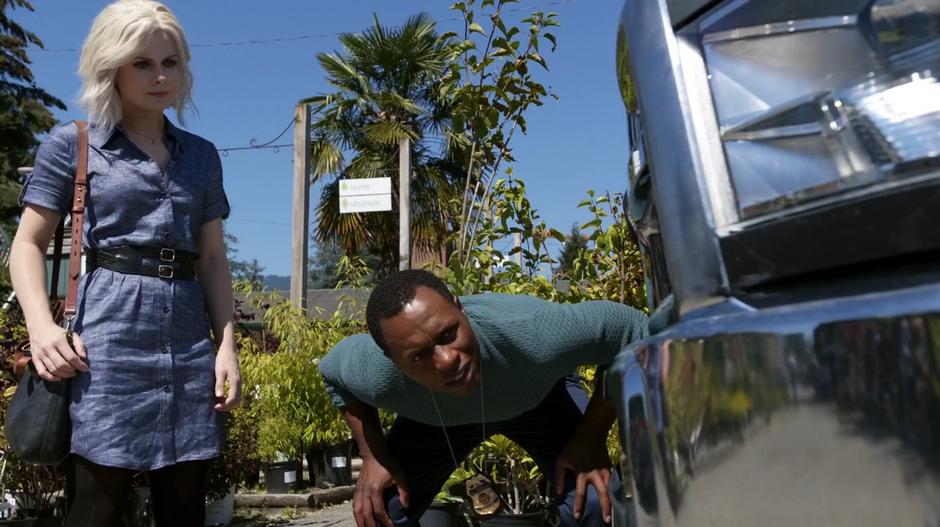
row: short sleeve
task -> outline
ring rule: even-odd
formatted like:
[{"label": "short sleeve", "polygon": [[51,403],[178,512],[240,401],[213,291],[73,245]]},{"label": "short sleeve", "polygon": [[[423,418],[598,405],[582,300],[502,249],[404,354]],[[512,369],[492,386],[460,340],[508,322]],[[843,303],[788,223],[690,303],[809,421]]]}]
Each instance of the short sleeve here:
[{"label": "short sleeve", "polygon": [[349,400],[355,400],[355,397],[346,389],[341,385],[338,379],[340,375],[341,365],[341,360],[339,356],[341,352],[336,349],[339,345],[319,361],[318,367],[327,392],[334,407],[341,409],[344,408]]},{"label": "short sleeve", "polygon": [[221,161],[217,151],[212,147],[212,151],[210,155],[209,170],[206,193],[206,203],[205,212],[202,223],[206,223],[217,218],[225,219],[229,216],[230,208],[227,197],[224,190]]},{"label": "short sleeve", "polygon": [[74,161],[74,137],[77,131],[70,137],[70,128],[75,129],[70,123],[53,129],[38,148],[32,172],[23,186],[19,199],[20,206],[31,204],[54,210],[63,215],[68,213],[74,189],[75,166]]},{"label": "short sleeve", "polygon": [[350,392],[339,386],[326,381],[324,377],[324,384],[331,401],[332,405],[338,409],[344,409],[347,405],[347,401],[356,400],[356,399]]},{"label": "short sleeve", "polygon": [[385,376],[383,370],[379,368],[369,359],[384,356],[369,334],[357,334],[346,337],[336,344],[318,363],[319,370],[332,403],[336,408],[344,408],[349,402],[359,401],[375,406],[375,394],[380,393],[389,383],[392,376]]}]

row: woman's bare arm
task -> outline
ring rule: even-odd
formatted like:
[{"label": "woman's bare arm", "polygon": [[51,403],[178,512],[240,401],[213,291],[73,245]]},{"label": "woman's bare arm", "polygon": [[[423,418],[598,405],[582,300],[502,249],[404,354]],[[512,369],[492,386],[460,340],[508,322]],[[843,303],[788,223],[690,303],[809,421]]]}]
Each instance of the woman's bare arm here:
[{"label": "woman's bare arm", "polygon": [[85,362],[85,347],[79,335],[73,334],[72,347],[66,339],[64,330],[53,319],[48,300],[46,266],[46,251],[61,217],[56,211],[42,207],[28,204],[24,209],[11,249],[10,270],[15,293],[24,313],[30,340],[30,348],[33,363],[40,377],[50,381],[56,381],[72,377],[80,372],[89,370]]}]

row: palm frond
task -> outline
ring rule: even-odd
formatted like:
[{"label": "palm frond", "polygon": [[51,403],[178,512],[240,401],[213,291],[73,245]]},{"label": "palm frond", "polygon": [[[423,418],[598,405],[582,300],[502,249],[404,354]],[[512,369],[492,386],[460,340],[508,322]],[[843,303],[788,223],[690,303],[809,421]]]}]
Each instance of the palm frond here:
[{"label": "palm frond", "polygon": [[[458,163],[465,160],[452,152],[450,134],[450,110],[440,93],[439,84],[448,71],[448,62],[453,56],[454,35],[440,35],[432,18],[425,13],[416,13],[398,27],[383,26],[377,16],[364,32],[343,34],[338,38],[343,50],[317,54],[317,59],[334,91],[311,99],[312,119],[311,129],[315,140],[311,151],[315,177],[330,175],[347,178],[376,177],[397,173],[399,140],[406,137],[412,140],[412,204],[413,238],[416,246],[433,250],[439,249],[455,223],[454,203],[458,201],[464,187],[465,169]],[[334,181],[323,188],[316,211],[318,216],[317,237],[321,240],[336,239],[348,252],[364,248],[379,253],[390,269],[396,268],[398,243],[397,200],[393,195],[393,213],[339,214],[338,187]],[[397,177],[393,177],[393,193],[397,194]]]}]

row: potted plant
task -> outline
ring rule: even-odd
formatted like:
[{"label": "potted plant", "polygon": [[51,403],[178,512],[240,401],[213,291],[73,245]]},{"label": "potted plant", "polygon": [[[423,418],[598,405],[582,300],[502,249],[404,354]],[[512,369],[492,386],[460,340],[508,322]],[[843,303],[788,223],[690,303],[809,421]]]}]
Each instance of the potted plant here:
[{"label": "potted plant", "polygon": [[475,474],[464,466],[457,467],[445,483],[441,491],[435,496],[434,500],[419,518],[419,522],[422,527],[455,527],[459,525],[469,525],[469,522],[461,522],[465,513],[463,505],[464,497],[464,481]]},{"label": "potted plant", "polygon": [[256,481],[262,463],[257,452],[258,427],[256,422],[250,418],[251,401],[246,397],[243,405],[228,415],[225,440],[219,457],[215,459],[210,467],[208,477],[206,512],[205,526],[227,525],[231,523],[234,513],[234,495],[237,487],[248,482]]},{"label": "potted plant", "polygon": [[[0,466],[2,466],[2,479],[0,485],[4,493],[8,492],[15,498],[15,518],[0,521],[0,525],[34,525],[50,527],[60,525],[64,506],[62,496],[65,484],[63,473],[52,467],[35,465],[22,462],[16,459],[0,430]],[[0,311],[0,423],[5,422],[7,407],[16,388],[17,379],[13,372],[14,351],[17,345],[25,340],[27,333],[21,316],[16,310]]]},{"label": "potted plant", "polygon": [[[353,484],[351,463],[352,455],[355,446],[348,428],[340,414],[334,407],[318,370],[312,376],[312,383],[307,392],[302,395],[302,403],[306,416],[307,425],[304,431],[304,440],[310,447],[308,458],[308,466],[311,472],[311,481],[318,487],[349,485]],[[363,331],[363,322],[348,315],[340,308],[329,318],[316,318],[311,323],[318,338],[310,350],[310,364],[316,368],[320,359],[327,354],[334,345],[347,336]]]},{"label": "potted plant", "polygon": [[[308,319],[304,311],[275,296],[269,296],[266,301],[270,307],[266,310],[263,321],[268,340],[277,344],[272,352],[264,351],[257,343],[248,345],[254,352],[244,353],[243,377],[252,402],[251,413],[258,424],[258,452],[263,459],[274,460],[280,464],[271,466],[271,475],[280,482],[280,471],[293,489],[300,484],[299,459],[314,446],[321,448],[339,444],[339,449],[308,456],[311,479],[314,483],[335,485],[351,483],[348,442],[350,433],[332,403],[318,370],[318,361],[342,338],[361,329],[361,323],[336,313],[328,319]],[[332,470],[317,481],[317,468],[326,465]],[[330,477],[335,481],[326,481],[323,477]]]},{"label": "potted plant", "polygon": [[437,496],[420,517],[419,522],[422,527],[455,527],[460,524],[460,520],[462,512],[462,500],[445,493],[447,496]]},{"label": "potted plant", "polygon": [[[61,525],[64,505],[62,494],[65,485],[64,474],[52,467],[25,463],[17,460],[10,450],[5,448],[3,458],[5,463],[4,480],[4,489],[14,497],[16,504],[14,517],[18,520],[29,520],[16,523],[8,523],[8,525],[27,525],[37,527],[55,527]],[[5,524],[0,520],[0,525]]]},{"label": "potted plant", "polygon": [[551,504],[548,489],[550,483],[542,474],[534,460],[518,445],[502,435],[493,435],[470,454],[470,462],[478,468],[480,473],[487,477],[502,501],[503,506],[496,514],[480,517],[480,524],[485,527],[522,526],[541,527],[544,523]]},{"label": "potted plant", "polygon": [[[243,362],[243,377],[253,399],[250,409],[246,412],[253,416],[257,424],[258,438],[255,454],[260,459],[267,492],[274,494],[286,493],[297,489],[302,481],[301,475],[302,469],[299,459],[305,449],[302,441],[303,425],[292,418],[289,406],[280,400],[293,381],[285,378],[294,365],[284,363],[296,357],[277,353],[257,355]],[[298,376],[297,381],[302,382]]]},{"label": "potted plant", "polygon": [[[236,291],[244,295],[240,312],[246,308],[263,314],[260,331],[251,331],[241,323],[236,334],[240,355],[243,390],[243,406],[235,412],[243,423],[251,423],[251,432],[242,436],[251,452],[248,456],[258,461],[258,467],[265,474],[265,486],[268,493],[285,493],[298,488],[302,480],[299,459],[302,452],[302,426],[290,418],[290,401],[280,401],[295,381],[288,372],[297,367],[299,357],[283,352],[290,348],[299,349],[297,335],[303,335],[305,323],[302,316],[279,297],[260,291],[250,283],[240,282],[234,285]],[[216,488],[219,494],[223,491],[226,482],[220,479]],[[247,482],[255,477],[246,470],[242,476]],[[295,382],[303,382],[298,376]],[[248,432],[243,425],[240,430]]]}]

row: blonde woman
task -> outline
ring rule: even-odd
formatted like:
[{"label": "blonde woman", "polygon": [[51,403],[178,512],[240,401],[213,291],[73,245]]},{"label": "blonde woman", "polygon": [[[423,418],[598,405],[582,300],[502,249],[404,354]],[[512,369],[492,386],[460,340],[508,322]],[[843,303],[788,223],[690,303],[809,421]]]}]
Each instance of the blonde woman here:
[{"label": "blonde woman", "polygon": [[233,409],[240,400],[240,376],[233,336],[231,280],[220,221],[229,214],[218,154],[211,143],[172,125],[163,112],[173,106],[180,123],[190,98],[189,48],[179,22],[166,6],[150,0],[121,0],[105,7],[95,20],[81,53],[80,70],[84,85],[79,99],[89,113],[88,190],[84,234],[88,271],[80,281],[74,343],[70,348],[60,327],[55,324],[46,301],[45,252],[57,224],[71,204],[76,166],[77,127],[69,122],[52,130],[38,150],[34,171],[21,194],[23,213],[13,246],[10,264],[15,290],[25,314],[30,337],[33,363],[40,377],[52,381],[71,379],[72,457],[74,493],[67,526],[119,525],[133,472],[148,470],[157,525],[203,525],[206,465],[220,450],[220,413]]}]

